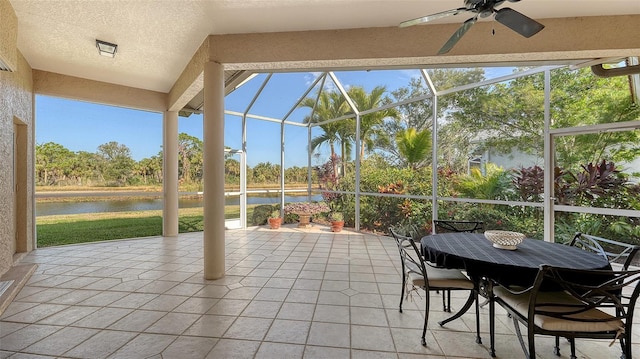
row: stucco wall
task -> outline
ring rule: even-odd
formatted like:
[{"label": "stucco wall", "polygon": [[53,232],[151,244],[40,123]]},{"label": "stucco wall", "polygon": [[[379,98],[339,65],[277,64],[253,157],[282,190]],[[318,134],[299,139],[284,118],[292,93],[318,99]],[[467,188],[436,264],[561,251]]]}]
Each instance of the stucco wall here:
[{"label": "stucco wall", "polygon": [[[32,69],[23,57],[18,53],[17,69],[13,72],[6,72],[0,71],[0,275],[6,272],[13,263],[13,256],[17,247],[21,251],[29,251],[33,249],[33,218],[32,214],[33,182],[33,86]],[[20,167],[25,168],[23,181],[18,184],[22,192],[20,216],[16,216],[14,192],[14,123],[21,127],[21,132],[25,139],[24,146],[18,146],[16,157],[20,161],[24,161]],[[20,233],[24,234],[23,243],[16,245],[16,222],[20,228]]]}]

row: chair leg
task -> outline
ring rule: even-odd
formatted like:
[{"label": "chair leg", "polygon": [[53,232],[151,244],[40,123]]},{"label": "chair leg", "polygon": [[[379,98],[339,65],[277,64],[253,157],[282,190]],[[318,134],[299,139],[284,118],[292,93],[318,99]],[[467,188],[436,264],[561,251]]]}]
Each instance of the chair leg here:
[{"label": "chair leg", "polygon": [[480,310],[478,298],[478,293],[474,288],[473,292],[475,304],[476,318],[476,335],[477,333],[476,342],[478,344],[482,344],[482,340],[480,336],[480,331],[479,308]]},{"label": "chair leg", "polygon": [[570,345],[571,351],[570,359],[577,359],[576,355],[575,354],[575,338],[569,338]]},{"label": "chair leg", "polygon": [[405,294],[406,280],[406,274],[403,267],[402,285],[399,308],[399,312],[402,313],[402,309],[403,299]]},{"label": "chair leg", "polygon": [[557,356],[561,356],[559,344],[559,336],[556,336],[555,339],[554,354]]},{"label": "chair leg", "polygon": [[630,359],[632,358],[631,347],[631,340],[630,342],[631,337],[629,334],[625,334],[625,337],[621,337],[619,340],[621,347],[622,350],[621,359]]},{"label": "chair leg", "polygon": [[489,316],[490,338],[490,353],[491,357],[495,357],[495,322],[495,302],[493,298],[489,298]]},{"label": "chair leg", "polygon": [[447,290],[448,297],[447,304],[447,312],[451,313],[451,290]]},{"label": "chair leg", "polygon": [[535,348],[534,337],[533,333],[529,332],[528,340],[529,350],[527,350],[527,346],[524,341],[518,320],[513,314],[512,319],[517,336],[522,348],[525,355],[525,358],[529,359],[530,358],[535,358]]},{"label": "chair leg", "polygon": [[447,312],[446,299],[446,294],[447,290],[442,290],[442,301],[443,311],[446,312]]},{"label": "chair leg", "polygon": [[425,290],[425,306],[424,323],[423,330],[421,338],[421,342],[422,346],[426,346],[426,338],[425,340],[426,334],[428,321],[429,313],[429,304],[430,300],[429,297],[429,292]]}]

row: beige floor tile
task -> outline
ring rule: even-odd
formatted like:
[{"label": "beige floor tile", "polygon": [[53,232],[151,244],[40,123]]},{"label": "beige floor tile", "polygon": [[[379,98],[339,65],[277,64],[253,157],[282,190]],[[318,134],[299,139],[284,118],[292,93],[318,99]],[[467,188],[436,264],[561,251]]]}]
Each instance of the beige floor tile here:
[{"label": "beige floor tile", "polygon": [[280,310],[282,303],[277,301],[262,301],[254,300],[244,310],[241,315],[245,317],[275,318]]},{"label": "beige floor tile", "polygon": [[321,346],[342,347],[349,348],[351,344],[350,326],[346,324],[327,323],[313,322],[311,326],[308,339],[306,344]]},{"label": "beige floor tile", "polygon": [[100,307],[84,306],[71,306],[67,308],[39,321],[38,324],[63,325],[69,325],[95,312],[100,309]]},{"label": "beige floor tile", "polygon": [[311,303],[315,304],[317,302],[319,291],[315,290],[291,289],[285,300],[285,302],[307,303]]},{"label": "beige floor tile", "polygon": [[387,351],[395,351],[394,345],[389,328],[385,327],[377,327],[365,326],[351,325],[351,348],[357,349]]},{"label": "beige floor tile", "polygon": [[351,357],[349,349],[343,348],[337,348],[317,346],[313,346],[307,345],[305,348],[303,357],[306,359],[350,359]]},{"label": "beige floor tile", "polygon": [[163,352],[176,338],[175,336],[155,334],[150,334],[142,333],[134,338],[113,354],[108,357],[111,359],[148,358],[154,355],[157,355]]},{"label": "beige floor tile", "polygon": [[154,333],[179,335],[182,333],[202,316],[198,314],[178,313],[169,313],[144,330],[145,332]]},{"label": "beige floor tile", "polygon": [[146,329],[165,315],[164,312],[155,311],[139,310],[135,310],[128,314],[108,327],[108,329],[117,330],[135,331],[140,332]]},{"label": "beige floor tile", "polygon": [[351,324],[361,325],[380,326],[388,327],[386,316],[384,309],[377,308],[355,307],[350,307],[351,320]]},{"label": "beige floor tile", "polygon": [[13,301],[7,308],[0,316],[0,320],[5,319],[19,313],[34,307],[38,305],[38,303],[25,302],[17,301]]},{"label": "beige floor tile", "polygon": [[339,323],[348,324],[350,323],[350,312],[348,306],[344,306],[326,305],[319,304],[316,306],[315,313],[313,319],[314,321],[319,322]]},{"label": "beige floor tile", "polygon": [[179,337],[162,352],[162,359],[166,359],[205,358],[218,341],[218,339],[212,338],[190,337]]},{"label": "beige floor tile", "polygon": [[17,330],[3,337],[0,343],[0,350],[17,351],[21,350],[54,333],[64,328],[60,326],[42,325],[30,325]]},{"label": "beige floor tile", "polygon": [[236,319],[235,317],[229,316],[207,315],[203,315],[194,322],[184,333],[183,335],[209,337],[222,337],[227,330]]},{"label": "beige floor tile", "polygon": [[69,307],[65,305],[49,304],[39,304],[28,309],[20,312],[16,314],[5,318],[5,320],[12,322],[30,323],[34,323],[39,321],[63,310]]},{"label": "beige floor tile", "polygon": [[315,309],[315,305],[306,303],[294,303],[286,302],[283,303],[277,316],[278,319],[284,319],[297,320],[310,321],[313,317]]},{"label": "beige floor tile", "polygon": [[250,302],[249,300],[229,299],[221,299],[206,313],[209,314],[228,315],[232,315],[236,316],[240,314],[246,307]]},{"label": "beige floor tile", "polygon": [[102,308],[89,315],[73,323],[73,325],[78,327],[97,328],[103,329],[108,327],[114,323],[127,315],[133,311],[132,309],[114,308]]},{"label": "beige floor tile", "polygon": [[303,357],[304,349],[304,345],[287,344],[281,343],[277,343],[263,342],[257,352],[255,356],[256,359],[297,359]]},{"label": "beige floor tile", "polygon": [[236,320],[222,337],[235,339],[258,340],[263,340],[273,321],[272,319],[261,318],[239,317]]},{"label": "beige floor tile", "polygon": [[137,309],[141,307],[157,297],[157,294],[145,293],[131,293],[109,304],[108,306],[113,307],[124,308]]},{"label": "beige floor tile", "polygon": [[276,319],[272,324],[264,340],[271,342],[276,342],[300,344],[305,344],[308,334],[310,328],[311,322],[303,321],[280,320]]},{"label": "beige floor tile", "polygon": [[256,341],[252,341],[228,339],[220,339],[206,358],[207,359],[232,358],[237,359],[248,359],[253,358],[259,347],[262,342]]},{"label": "beige floor tile", "polygon": [[[362,350],[352,349],[351,352],[351,359],[391,359],[398,358],[398,354],[390,352],[371,351],[367,350]],[[420,359],[426,359],[421,356]]]},{"label": "beige floor tile", "polygon": [[161,294],[140,307],[140,309],[155,310],[166,311],[170,311],[174,309],[184,302],[189,298],[185,296],[178,296]]},{"label": "beige floor tile", "polygon": [[26,352],[47,355],[59,356],[66,352],[90,337],[96,334],[99,330],[83,328],[66,327],[35,343],[24,349]]}]

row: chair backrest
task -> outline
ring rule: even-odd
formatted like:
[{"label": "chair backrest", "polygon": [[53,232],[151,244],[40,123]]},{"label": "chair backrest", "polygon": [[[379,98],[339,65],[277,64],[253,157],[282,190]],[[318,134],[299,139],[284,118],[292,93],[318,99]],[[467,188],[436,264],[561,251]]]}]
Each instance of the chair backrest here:
[{"label": "chair backrest", "polygon": [[591,235],[585,234],[577,232],[570,244],[571,246],[575,246],[589,251],[597,253],[607,258],[610,263],[615,263],[622,264],[622,269],[627,270],[632,263],[636,255],[640,249],[640,246],[616,241]]},{"label": "chair backrest", "polygon": [[[621,320],[628,326],[632,324],[635,304],[640,292],[640,286],[637,285],[640,280],[640,270],[629,271],[591,270],[565,269],[542,264],[538,273],[530,295],[529,312],[529,318],[534,318],[535,315],[543,315],[555,318],[574,321],[600,323]],[[565,295],[561,305],[553,301],[547,293],[539,293],[541,288],[550,286],[557,288],[570,296],[569,301]],[[579,316],[580,314],[593,309],[599,309],[616,317],[606,317],[594,315]],[[626,287],[633,288],[632,292],[628,290],[623,291]]]},{"label": "chair backrest", "polygon": [[425,281],[425,285],[428,285],[426,267],[421,255],[421,252],[413,238],[400,234],[398,229],[391,227],[390,231],[396,242],[400,255],[403,272],[408,270],[424,276]]},{"label": "chair backrest", "polygon": [[484,222],[480,221],[469,221],[447,220],[434,220],[434,227],[437,233],[465,232],[472,233],[480,232],[484,231]]}]

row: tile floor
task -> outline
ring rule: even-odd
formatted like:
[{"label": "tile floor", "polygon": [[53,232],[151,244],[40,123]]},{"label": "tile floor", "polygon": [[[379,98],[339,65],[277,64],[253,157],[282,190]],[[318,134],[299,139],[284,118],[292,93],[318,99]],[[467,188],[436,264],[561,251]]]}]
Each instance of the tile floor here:
[{"label": "tile floor", "polygon": [[[414,294],[402,314],[397,311],[400,286],[397,249],[392,238],[346,231],[335,234],[324,227],[316,226],[310,230],[285,227],[278,231],[259,227],[226,231],[226,277],[208,282],[203,279],[202,233],[183,234],[176,238],[157,237],[38,249],[27,256],[22,263],[38,263],[36,272],[0,317],[0,358],[372,358],[489,358],[487,345],[474,342],[474,313],[469,313],[443,328],[436,323],[445,317],[440,308],[439,296],[434,292],[426,347],[419,345],[423,316],[423,299]],[[523,354],[506,315],[501,311],[497,321],[496,349],[499,358],[522,358]],[[579,358],[617,358],[621,352],[606,341],[580,340],[578,344]],[[552,358],[552,339],[542,338],[536,342],[540,357]],[[488,343],[487,307],[481,313],[484,343]],[[464,293],[454,300],[454,310],[464,302]],[[568,344],[563,340],[562,357],[568,357]]]}]

